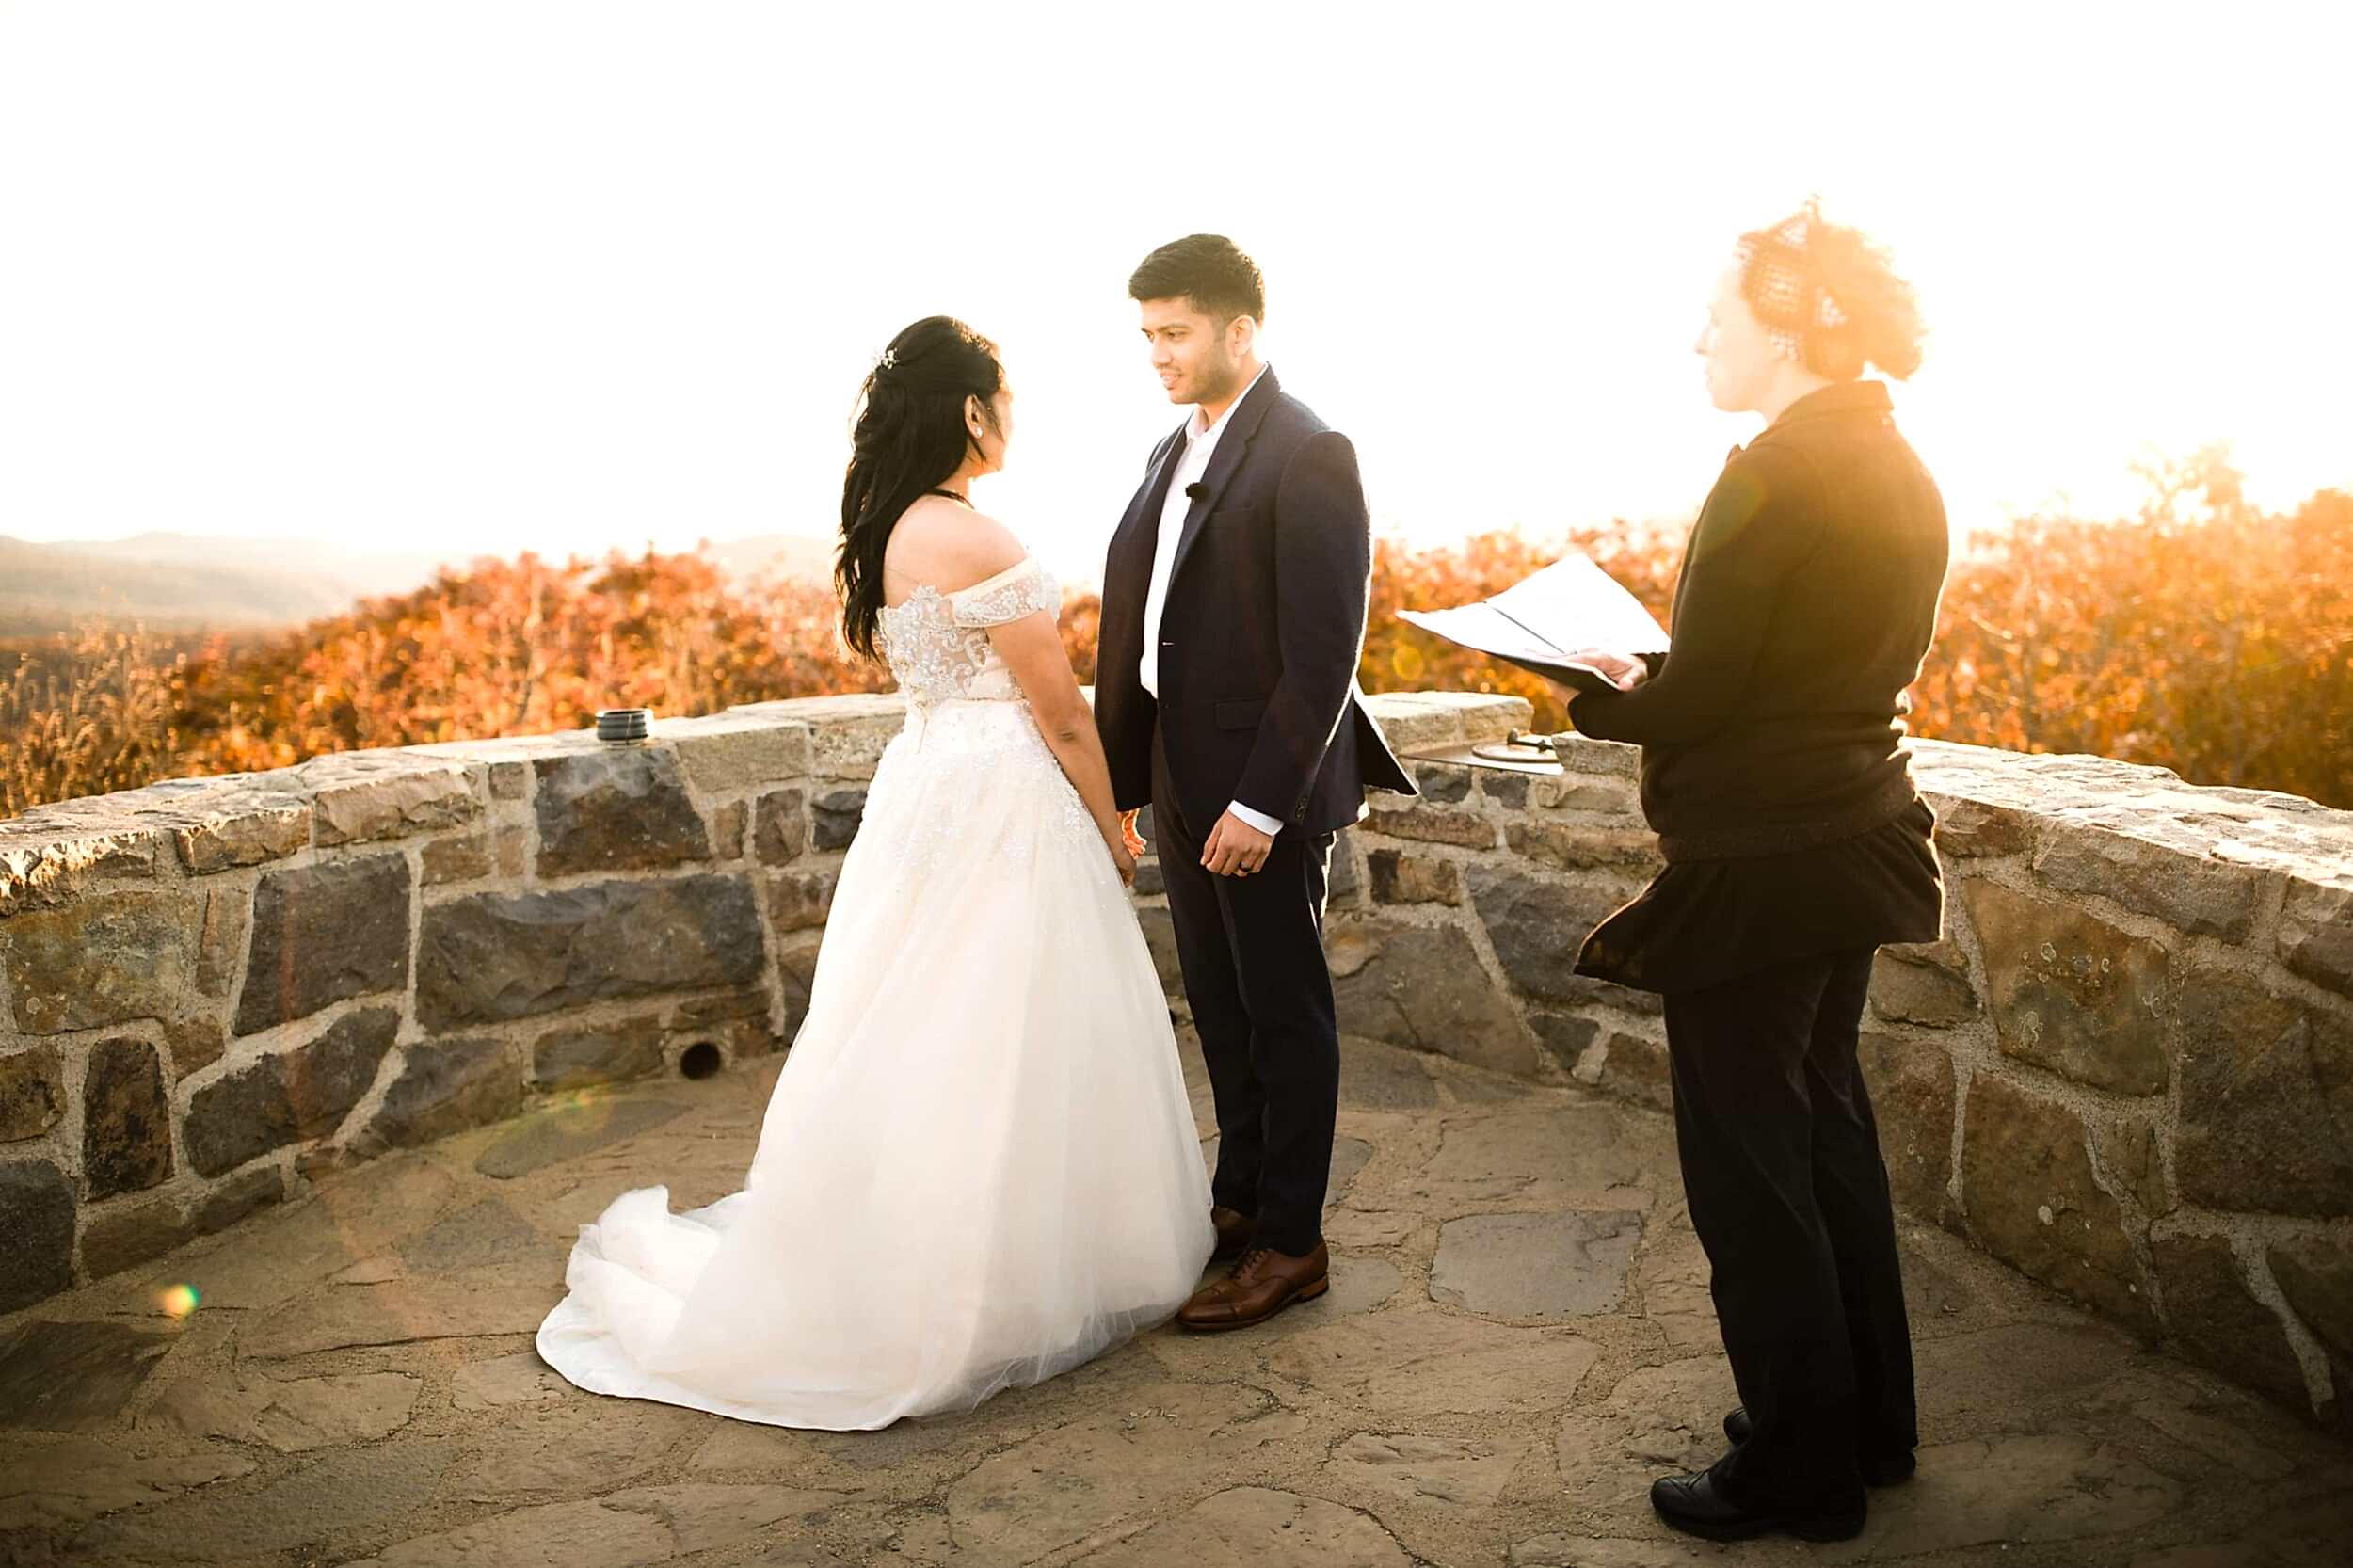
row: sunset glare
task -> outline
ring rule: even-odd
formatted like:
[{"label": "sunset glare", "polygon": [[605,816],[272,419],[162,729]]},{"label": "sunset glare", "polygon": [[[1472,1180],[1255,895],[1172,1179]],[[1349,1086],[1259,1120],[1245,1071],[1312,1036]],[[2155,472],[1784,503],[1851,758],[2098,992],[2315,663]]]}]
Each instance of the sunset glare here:
[{"label": "sunset glare", "polygon": [[1000,342],[1021,401],[1011,467],[981,495],[1072,581],[1088,582],[1151,443],[1176,422],[1147,369],[1124,280],[1147,248],[1190,230],[1231,233],[1268,275],[1267,354],[1288,385],[1357,441],[1378,525],[1419,543],[1485,528],[1689,516],[1748,422],[1710,410],[1689,344],[1733,237],[1819,191],[1831,215],[1880,235],[1921,291],[1934,336],[1898,412],[1964,530],[2041,505],[2128,509],[2136,460],[2226,440],[2265,504],[2353,482],[2343,12],[2321,8],[2036,7],[1446,7],[1269,6],[1175,15],[1100,7],[0,5],[0,533],[34,539],[107,538],[153,529],[328,539],[362,549],[550,553],[834,530],[850,400],[875,350],[912,317],[948,311]]}]

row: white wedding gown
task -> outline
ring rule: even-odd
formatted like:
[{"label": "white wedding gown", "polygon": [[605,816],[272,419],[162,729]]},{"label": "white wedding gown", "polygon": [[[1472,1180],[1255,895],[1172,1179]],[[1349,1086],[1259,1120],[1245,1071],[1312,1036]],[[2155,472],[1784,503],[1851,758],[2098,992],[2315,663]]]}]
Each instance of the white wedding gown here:
[{"label": "white wedding gown", "polygon": [[1048,749],[984,628],[1059,606],[1053,580],[1030,561],[951,595],[925,588],[882,616],[882,643],[910,707],[905,728],[885,749],[838,883],[806,1016],[776,1084],[743,1191],[700,1209],[673,1215],[663,1186],[626,1192],[581,1232],[567,1270],[568,1295],[537,1331],[540,1355],[577,1386],[777,1425],[835,1430],[877,1429],[902,1417],[970,1408],[1000,1390],[1053,1377],[1171,1316],[1196,1284],[1212,1246],[1208,1187],[1161,986],[1101,837]]}]

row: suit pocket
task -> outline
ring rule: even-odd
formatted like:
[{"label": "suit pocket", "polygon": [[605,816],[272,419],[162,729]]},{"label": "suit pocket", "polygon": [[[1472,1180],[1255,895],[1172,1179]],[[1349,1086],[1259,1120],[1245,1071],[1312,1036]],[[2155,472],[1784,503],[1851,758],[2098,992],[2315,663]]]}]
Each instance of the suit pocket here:
[{"label": "suit pocket", "polygon": [[1213,719],[1215,728],[1221,730],[1246,729],[1256,728],[1263,718],[1267,706],[1266,699],[1238,699],[1219,701],[1213,704]]},{"label": "suit pocket", "polygon": [[1260,526],[1272,519],[1273,508],[1269,503],[1257,502],[1225,505],[1211,512],[1205,521],[1205,526],[1223,530]]}]

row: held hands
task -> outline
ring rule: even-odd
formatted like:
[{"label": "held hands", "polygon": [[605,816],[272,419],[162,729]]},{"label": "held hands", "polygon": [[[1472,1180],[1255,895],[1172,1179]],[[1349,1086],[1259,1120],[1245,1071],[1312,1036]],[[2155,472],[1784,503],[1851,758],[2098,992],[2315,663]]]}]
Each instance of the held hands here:
[{"label": "held hands", "polygon": [[1132,888],[1136,878],[1138,858],[1146,851],[1147,845],[1136,829],[1137,811],[1130,810],[1120,814],[1118,834],[1106,840],[1107,847],[1123,885]]},{"label": "held hands", "polygon": [[[1229,810],[1222,815],[1206,840],[1200,864],[1218,875],[1246,875],[1260,870],[1272,850],[1273,838],[1241,821]],[[1137,830],[1137,811],[1121,813],[1119,840],[1108,845],[1123,883],[1133,886],[1137,859],[1148,847]]]},{"label": "held hands", "polygon": [[1588,665],[1598,671],[1621,692],[1631,691],[1649,677],[1649,666],[1643,660],[1608,649],[1586,648],[1568,655],[1571,662]]},{"label": "held hands", "polygon": [[1261,869],[1271,851],[1274,839],[1241,820],[1229,809],[1220,817],[1206,840],[1200,864],[1217,875],[1248,875]]}]

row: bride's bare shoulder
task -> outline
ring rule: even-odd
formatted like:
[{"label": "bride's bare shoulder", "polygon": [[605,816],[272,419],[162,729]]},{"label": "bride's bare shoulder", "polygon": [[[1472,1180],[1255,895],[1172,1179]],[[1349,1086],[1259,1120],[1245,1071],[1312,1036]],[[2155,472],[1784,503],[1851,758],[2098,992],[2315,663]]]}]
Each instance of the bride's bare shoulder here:
[{"label": "bride's bare shoulder", "polygon": [[894,531],[887,552],[886,574],[951,593],[996,576],[1020,562],[1028,552],[1017,536],[1001,521],[952,502],[942,501],[911,507]]}]

